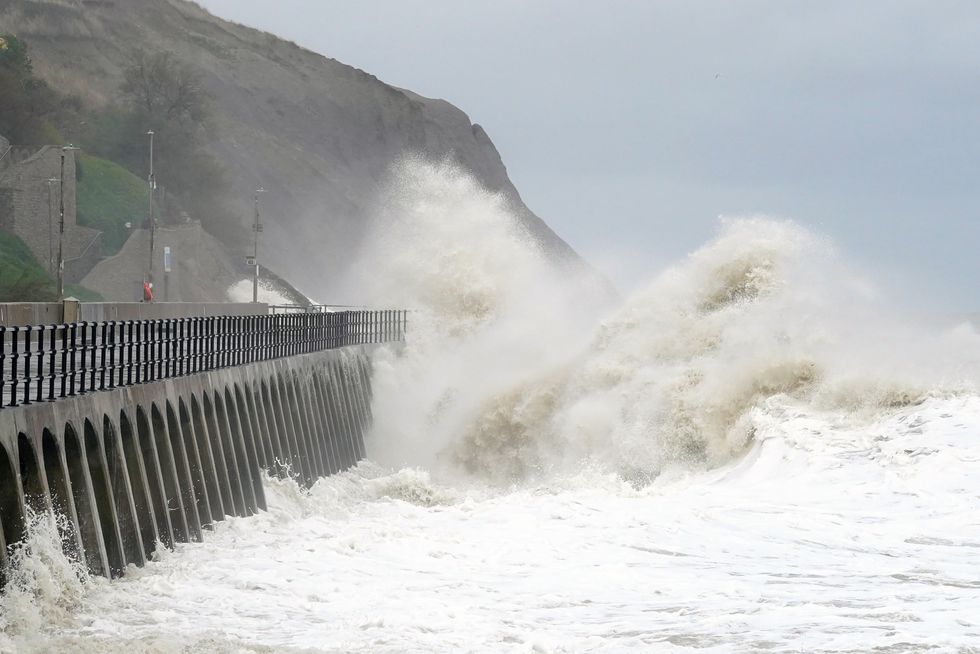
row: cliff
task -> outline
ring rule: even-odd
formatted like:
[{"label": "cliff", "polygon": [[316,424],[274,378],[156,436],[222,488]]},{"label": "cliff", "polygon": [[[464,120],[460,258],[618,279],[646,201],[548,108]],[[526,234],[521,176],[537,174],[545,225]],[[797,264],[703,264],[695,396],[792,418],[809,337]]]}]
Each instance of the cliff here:
[{"label": "cliff", "polygon": [[387,85],[368,73],[304,49],[272,35],[218,19],[191,2],[175,0],[0,0],[0,27],[29,41],[36,73],[60,90],[78,95],[95,106],[113,99],[135,48],[169,52],[197,68],[212,99],[216,138],[207,146],[228,170],[234,206],[244,222],[250,221],[252,190],[260,186],[268,190],[262,199],[265,226],[262,261],[317,299],[326,299],[330,281],[343,271],[347,255],[365,233],[371,202],[392,161],[410,151],[436,158],[451,157],[472,171],[487,188],[504,193],[523,222],[557,264],[584,266],[572,249],[524,205],[488,135],[462,111],[445,101],[430,99]]}]

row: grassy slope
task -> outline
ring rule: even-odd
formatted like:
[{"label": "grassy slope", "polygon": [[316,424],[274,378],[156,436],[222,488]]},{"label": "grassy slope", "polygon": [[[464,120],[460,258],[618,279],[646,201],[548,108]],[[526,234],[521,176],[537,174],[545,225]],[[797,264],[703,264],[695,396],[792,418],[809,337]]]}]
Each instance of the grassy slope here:
[{"label": "grassy slope", "polygon": [[0,301],[48,301],[55,300],[57,295],[55,281],[35,258],[24,242],[12,232],[0,229]]},{"label": "grassy slope", "polygon": [[[40,302],[57,300],[56,281],[37,260],[23,241],[13,233],[5,230],[0,230],[0,302]],[[82,301],[104,301],[101,295],[82,286],[70,284],[65,289],[67,296],[73,296]]]},{"label": "grassy slope", "polygon": [[103,250],[106,255],[116,254],[129,236],[130,231],[124,226],[127,221],[138,227],[142,223],[147,211],[147,187],[145,182],[122,167],[108,160],[81,154],[79,158],[81,172],[77,185],[77,220],[79,224],[103,231]]}]

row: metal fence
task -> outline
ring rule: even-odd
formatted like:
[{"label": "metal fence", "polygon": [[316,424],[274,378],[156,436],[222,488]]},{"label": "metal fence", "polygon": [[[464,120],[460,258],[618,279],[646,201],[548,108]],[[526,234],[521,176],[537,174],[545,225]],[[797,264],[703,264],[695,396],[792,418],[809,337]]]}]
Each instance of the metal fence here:
[{"label": "metal fence", "polygon": [[110,321],[0,328],[0,409],[59,399],[86,393],[150,382],[260,361],[353,345],[403,341],[409,312],[402,310],[382,310],[268,315],[223,316],[150,320]]}]

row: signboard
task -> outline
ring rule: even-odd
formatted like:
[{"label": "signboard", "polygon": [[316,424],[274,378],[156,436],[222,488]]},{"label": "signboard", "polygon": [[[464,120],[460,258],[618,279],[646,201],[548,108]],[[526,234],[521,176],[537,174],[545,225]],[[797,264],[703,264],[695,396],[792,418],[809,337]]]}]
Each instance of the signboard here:
[{"label": "signboard", "polygon": [[256,264],[256,259],[254,256],[248,255],[246,257],[246,265],[249,266],[255,266]]},{"label": "signboard", "polygon": [[172,262],[171,249],[169,246],[165,246],[163,251],[164,257],[164,273],[170,273],[172,269]]}]

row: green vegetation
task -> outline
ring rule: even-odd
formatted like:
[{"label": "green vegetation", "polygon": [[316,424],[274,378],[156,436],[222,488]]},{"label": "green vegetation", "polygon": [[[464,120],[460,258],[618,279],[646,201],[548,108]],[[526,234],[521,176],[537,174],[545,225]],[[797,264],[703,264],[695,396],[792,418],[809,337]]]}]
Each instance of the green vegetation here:
[{"label": "green vegetation", "polygon": [[[205,228],[229,244],[247,236],[236,216],[223,203],[228,184],[221,164],[205,150],[205,144],[214,137],[207,97],[197,71],[168,52],[135,52],[116,99],[107,106],[86,108],[77,97],[62,95],[34,74],[26,43],[13,35],[0,35],[0,133],[16,145],[61,144],[68,139],[83,147],[76,159],[76,206],[78,223],[101,231],[104,254],[116,254],[130,235],[125,223],[141,228],[147,215],[148,129],[154,130],[154,170],[157,190],[155,212],[160,224],[180,222],[187,214],[202,221]],[[0,231],[0,301],[45,301],[58,299],[55,280],[32,254],[23,241],[10,232]],[[67,286],[66,293],[90,302],[102,297],[79,286]]]},{"label": "green vegetation", "polygon": [[59,95],[47,83],[33,75],[33,68],[24,42],[12,35],[1,35],[0,40],[0,96],[2,103],[0,114],[0,132],[14,144],[45,144],[61,142],[57,126],[65,116],[80,109],[80,103],[77,98]]},{"label": "green vegetation", "polygon": [[102,295],[83,286],[75,284],[65,284],[65,291],[66,297],[73,297],[83,302],[103,302],[106,300]]},{"label": "green vegetation", "polygon": [[87,121],[87,128],[79,137],[79,142],[87,153],[116,162],[144,180],[149,174],[149,129],[154,131],[154,175],[158,190],[158,198],[167,197],[159,214],[162,222],[178,222],[183,211],[201,221],[204,227],[227,242],[233,242],[246,236],[239,220],[225,205],[224,198],[228,185],[224,169],[217,160],[206,151],[205,145],[213,136],[213,124],[210,118],[209,99],[202,87],[198,72],[168,52],[149,53],[137,50],[132,65],[126,70],[116,103],[101,110]]},{"label": "green vegetation", "polygon": [[107,255],[116,254],[128,238],[130,231],[124,224],[131,222],[135,228],[141,226],[147,214],[148,195],[147,184],[123,167],[108,160],[80,153],[76,158],[77,184],[77,220],[79,224],[91,227],[102,231],[103,252]]},{"label": "green vegetation", "polygon": [[[0,302],[45,302],[58,300],[56,280],[34,256],[24,241],[11,232],[0,229]],[[80,285],[66,284],[65,290],[66,296],[72,296],[82,301],[89,302],[104,301],[103,296]]]},{"label": "green vegetation", "polygon": [[7,230],[0,230],[0,302],[33,302],[52,301],[57,299],[57,291],[55,281],[35,258],[26,244],[17,236]]}]

